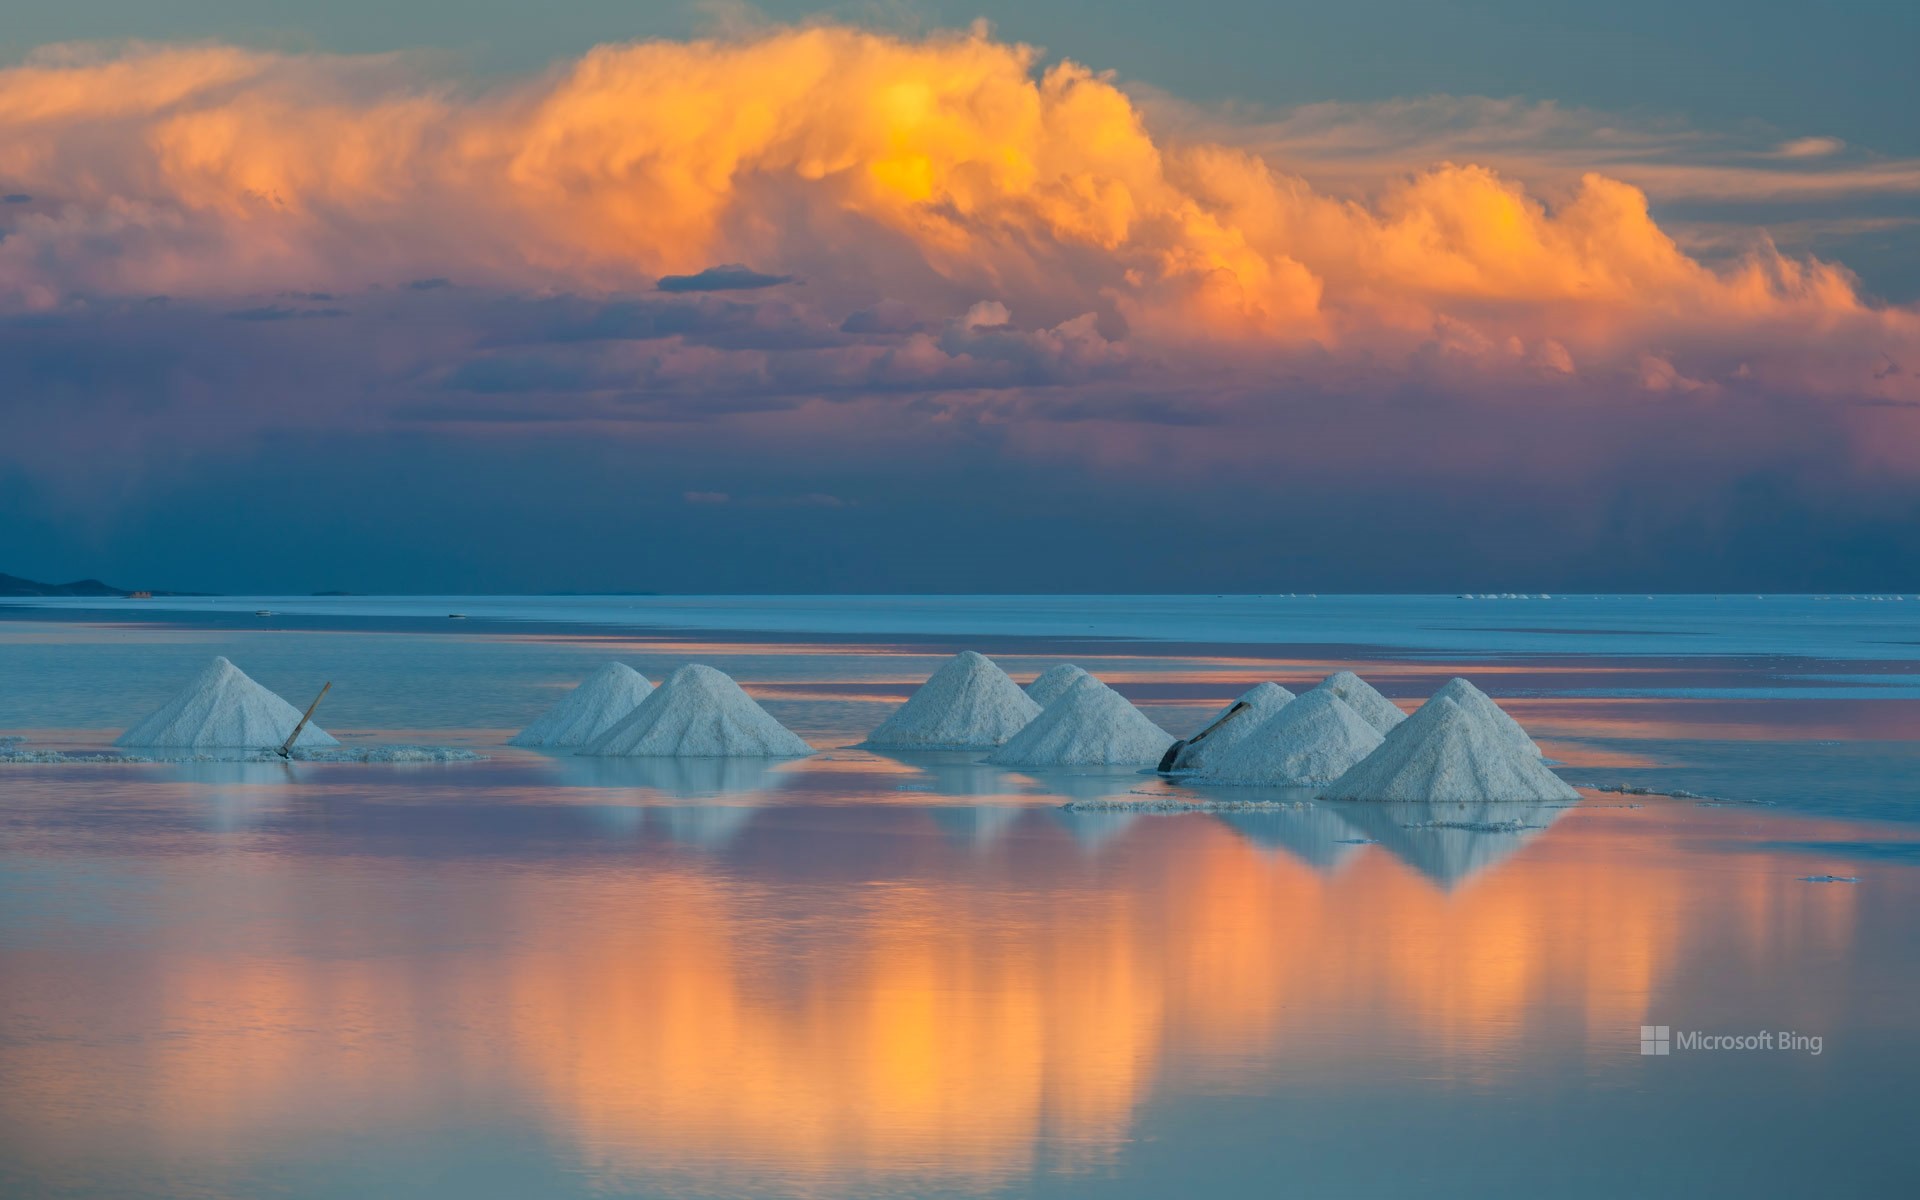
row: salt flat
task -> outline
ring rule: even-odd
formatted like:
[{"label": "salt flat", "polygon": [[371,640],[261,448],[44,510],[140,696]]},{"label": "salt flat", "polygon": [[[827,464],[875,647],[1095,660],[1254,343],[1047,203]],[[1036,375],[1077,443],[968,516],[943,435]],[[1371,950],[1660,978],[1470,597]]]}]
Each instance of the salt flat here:
[{"label": "salt flat", "polygon": [[[1905,1170],[1897,1096],[1920,1078],[1920,1045],[1904,1000],[1920,982],[1920,814],[1912,798],[1920,705],[1875,681],[1915,673],[1893,640],[1846,671],[1788,646],[1767,654],[1630,653],[1611,634],[1561,631],[1558,651],[1437,652],[1416,626],[1359,646],[1276,625],[1270,642],[1200,638],[1242,617],[1159,618],[1161,637],[694,630],[487,618],[488,600],[461,598],[468,622],[417,629],[441,603],[266,629],[245,614],[12,609],[0,624],[0,737],[97,753],[215,653],[287,696],[335,682],[317,717],[347,748],[412,743],[472,749],[485,761],[0,765],[0,1193],[334,1197],[391,1190],[410,1162],[436,1163],[436,1186],[478,1196],[1171,1195],[1203,1168],[1221,1187],[1257,1191],[1282,1174],[1308,1192],[1392,1188],[1401,1158],[1418,1158],[1437,1196],[1589,1196],[1640,1195],[1886,1193]],[[1303,789],[1172,784],[1132,766],[1034,770],[986,765],[987,752],[854,749],[961,645],[988,653],[1020,683],[1063,660],[1081,664],[1180,736],[1265,679],[1299,692],[1349,666],[1408,710],[1456,674],[1470,678],[1524,724],[1581,798],[1567,804],[1332,804]],[[820,751],[798,759],[591,759],[513,748],[506,740],[609,658],[661,680],[689,661],[710,663]],[[1785,1028],[1823,1038],[1821,1055],[1640,1054],[1642,1024],[1728,1033]],[[1874,645],[1879,610],[1860,601],[1821,641]],[[1620,784],[1722,797],[1708,802],[1597,790]],[[1228,810],[1167,815],[1122,806],[1217,802]],[[975,604],[986,626],[1019,606],[994,597]],[[1394,1129],[1396,1163],[1376,1154],[1380,1128]],[[1762,629],[1730,630],[1725,645],[1765,641]],[[1796,1139],[1752,1139],[1753,1127],[1795,1129]],[[1768,699],[1700,698],[1704,686]]]}]

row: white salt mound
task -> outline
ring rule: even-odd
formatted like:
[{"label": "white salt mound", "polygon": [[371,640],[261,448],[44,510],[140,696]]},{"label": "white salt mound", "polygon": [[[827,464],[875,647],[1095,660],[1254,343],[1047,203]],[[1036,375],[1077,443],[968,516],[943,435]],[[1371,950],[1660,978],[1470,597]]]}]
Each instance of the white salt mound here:
[{"label": "white salt mound", "polygon": [[1543,757],[1542,751],[1520,724],[1489,697],[1466,679],[1455,677],[1435,692],[1433,696],[1450,698],[1478,721],[1507,738],[1531,756]]},{"label": "white salt mound", "polygon": [[510,745],[535,748],[581,746],[591,741],[634,710],[653,691],[653,685],[642,675],[623,663],[610,662],[603,665],[579,685],[509,741]]},{"label": "white salt mound", "polygon": [[[115,740],[116,746],[209,749],[268,749],[281,747],[298,724],[303,712],[257,683],[223,657],[216,657],[173,699]],[[297,745],[304,747],[337,746],[338,741],[310,722],[302,731]]]},{"label": "white salt mound", "polygon": [[869,736],[865,743],[869,747],[929,749],[990,748],[1000,746],[1041,713],[1041,707],[990,659],[973,651],[964,651],[947,662]]},{"label": "white salt mound", "polygon": [[1153,723],[1121,695],[1088,674],[1078,680],[986,761],[995,765],[1029,767],[1100,765],[1156,765],[1175,739]]},{"label": "white salt mound", "polygon": [[1297,697],[1293,693],[1276,683],[1262,682],[1226,706],[1181,746],[1171,770],[1175,772],[1204,771]]},{"label": "white salt mound", "polygon": [[1060,664],[1047,670],[1026,686],[1025,690],[1028,696],[1044,709],[1067,691],[1075,681],[1089,674],[1083,669],[1073,664]]},{"label": "white salt mound", "polygon": [[625,717],[575,753],[588,756],[737,757],[793,757],[811,754],[813,749],[764,710],[724,673],[698,663],[679,668]]},{"label": "white salt mound", "polygon": [[1239,785],[1296,786],[1332,783],[1382,745],[1382,735],[1334,692],[1317,688],[1280,709],[1219,758],[1201,775],[1206,782]]},{"label": "white salt mound", "polygon": [[1449,697],[1439,696],[1430,701],[1387,736],[1380,746],[1322,794],[1329,800],[1480,803],[1496,801],[1523,802],[1578,799],[1578,793],[1537,759]]},{"label": "white salt mound", "polygon": [[1351,671],[1340,671],[1326,678],[1314,690],[1328,690],[1338,697],[1383,735],[1389,732],[1407,717],[1396,705]]}]

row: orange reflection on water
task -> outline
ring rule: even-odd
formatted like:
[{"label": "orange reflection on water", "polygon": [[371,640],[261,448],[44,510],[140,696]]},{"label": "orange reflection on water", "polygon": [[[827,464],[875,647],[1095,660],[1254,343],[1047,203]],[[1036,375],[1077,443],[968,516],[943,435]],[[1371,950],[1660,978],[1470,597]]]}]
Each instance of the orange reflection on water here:
[{"label": "orange reflection on water", "polygon": [[[184,1154],[238,1154],[262,1132],[295,1137],[425,1121],[449,1105],[485,1103],[545,1124],[594,1172],[621,1177],[738,1171],[819,1185],[856,1175],[994,1184],[1035,1167],[1099,1161],[1129,1137],[1135,1110],[1158,1091],[1327,1084],[1351,1066],[1355,1036],[1391,1037],[1381,1054],[1412,1075],[1481,1088],[1535,1068],[1521,1052],[1566,1032],[1576,1059],[1611,1060],[1702,945],[1727,946],[1762,974],[1809,950],[1844,956],[1855,922],[1851,892],[1799,883],[1805,860],[1761,852],[1718,857],[1707,872],[1643,810],[1578,811],[1495,863],[1369,844],[1332,874],[1257,847],[1212,818],[1145,819],[1091,860],[1038,816],[981,854],[913,834],[913,856],[822,858],[819,840],[746,868],[692,855],[526,862],[205,855],[161,864],[154,931],[115,946],[47,946],[11,960],[0,990],[9,1027],[35,1032],[0,1048],[5,1127],[69,1145],[110,1130]],[[1671,808],[1658,821],[1715,822],[1711,811]]]},{"label": "orange reflection on water", "polygon": [[741,1146],[799,1173],[919,1171],[937,1163],[941,1174],[987,1181],[1029,1167],[1038,1132],[1101,1147],[1123,1139],[1132,1105],[1148,1086],[1159,1027],[1160,982],[1138,958],[1126,911],[1084,904],[1074,925],[1025,919],[992,894],[887,884],[864,889],[843,917],[858,935],[818,956],[794,961],[788,947],[754,934],[756,897],[734,894],[700,875],[674,873],[625,887],[622,902],[646,919],[581,927],[565,944],[506,965],[516,1021],[509,1040],[522,1057],[527,1081],[547,1094],[594,1163],[631,1170],[711,1166]]}]

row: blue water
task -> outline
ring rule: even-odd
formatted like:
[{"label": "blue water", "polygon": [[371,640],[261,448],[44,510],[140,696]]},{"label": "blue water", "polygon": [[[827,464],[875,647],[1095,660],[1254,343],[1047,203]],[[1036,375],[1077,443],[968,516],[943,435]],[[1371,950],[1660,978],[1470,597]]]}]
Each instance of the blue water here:
[{"label": "blue water", "polygon": [[[1897,1195],[1911,1175],[1904,1100],[1920,1079],[1911,997],[1919,980],[1920,721],[1911,601],[1784,599],[1108,598],[797,599],[343,598],[7,605],[0,618],[0,732],[34,746],[99,751],[215,652],[300,703],[331,680],[319,719],[351,744],[409,741],[477,749],[486,762],[432,764],[0,764],[0,1196],[303,1197],[1252,1195],[1527,1197]],[[1527,723],[1584,799],[1479,826],[1440,806],[1336,806],[1278,792],[1269,811],[1161,815],[1063,809],[1064,801],[1189,794],[1129,770],[1011,773],[964,754],[883,755],[850,748],[955,647],[984,649],[1021,679],[1061,660],[1092,668],[1177,734],[1261,678],[1299,687],[1351,665],[1409,707],[1454,672],[1467,674]],[[821,752],[789,764],[595,762],[510,750],[504,738],[608,656],[657,678],[689,659],[726,669]],[[1770,1049],[1642,1054],[1641,1027],[1775,1037]],[[1711,803],[1600,791],[1600,784],[1694,791]]]},{"label": "blue water", "polygon": [[310,618],[336,622],[357,618],[441,621],[450,616],[536,625],[825,635],[1113,638],[1200,643],[1381,646],[1458,655],[1526,653],[1782,655],[1849,660],[1920,660],[1920,606],[1920,596],[1536,596],[1474,599],[1453,596],[1044,596],[222,597],[113,601],[88,599],[0,602],[58,611],[163,617],[246,616],[265,608],[284,620]]}]

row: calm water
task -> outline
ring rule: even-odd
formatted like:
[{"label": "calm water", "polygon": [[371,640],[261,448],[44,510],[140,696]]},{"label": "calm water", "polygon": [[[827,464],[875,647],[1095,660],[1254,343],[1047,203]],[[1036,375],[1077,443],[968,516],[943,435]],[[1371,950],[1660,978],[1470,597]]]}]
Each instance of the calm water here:
[{"label": "calm water", "polygon": [[[1131,641],[1051,627],[1051,606],[1019,626],[1004,599],[923,618],[929,629],[795,629],[791,601],[698,633],[678,610],[664,629],[459,603],[470,622],[448,631],[444,603],[266,619],[209,611],[143,615],[14,609],[0,623],[0,730],[41,746],[97,750],[215,652],[301,703],[331,678],[321,719],[344,739],[473,746],[490,761],[436,766],[0,764],[0,1196],[1428,1195],[1895,1195],[1912,1184],[1907,1115],[1920,1071],[1913,998],[1920,979],[1917,640],[1882,604],[1833,602],[1818,633],[1794,639],[1659,601],[1612,628],[1530,603],[1528,645],[1448,646],[1461,605],[1432,602],[1331,627],[1304,620],[1253,640],[1232,599],[1130,618],[1113,599],[1081,605],[1102,623],[1138,622]],[[1298,686],[1351,664],[1406,704],[1465,672],[1521,716],[1586,795],[1581,805],[1522,811],[1514,833],[1421,826],[1488,814],[1310,803],[1273,812],[1164,815],[1064,811],[1062,801],[1169,791],[1130,771],[1034,776],[983,768],[968,754],[890,757],[846,749],[957,645],[984,647],[1020,676],[1067,658],[1106,676],[1176,734],[1260,678]],[[615,654],[655,677],[690,657],[728,669],[824,753],[793,765],[592,763],[513,752],[499,742],[594,664]],[[1640,1051],[1643,1024],[1714,1034],[1794,1033],[1796,1049]],[[1681,787],[1743,802],[1717,805],[1591,791],[1596,783]]]}]

